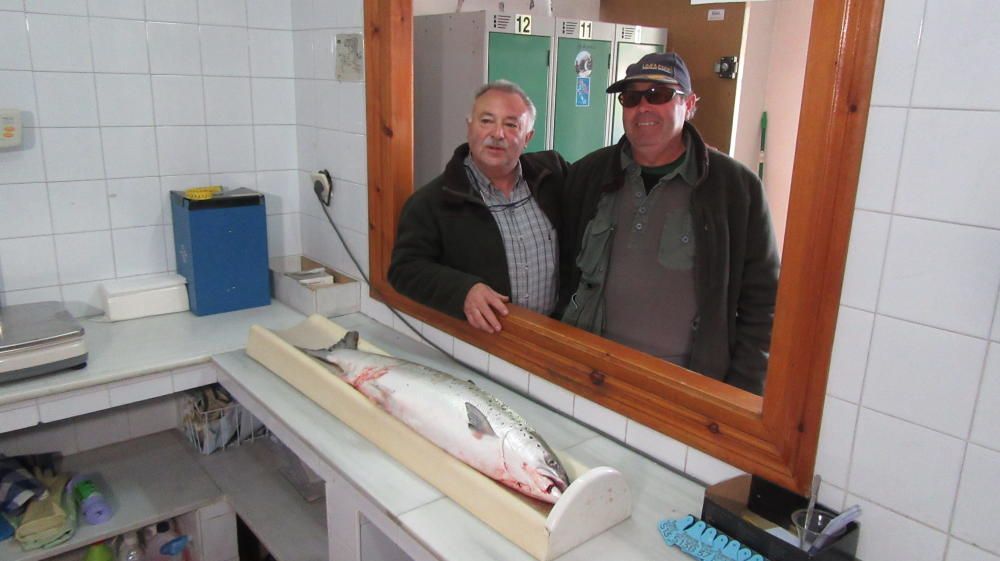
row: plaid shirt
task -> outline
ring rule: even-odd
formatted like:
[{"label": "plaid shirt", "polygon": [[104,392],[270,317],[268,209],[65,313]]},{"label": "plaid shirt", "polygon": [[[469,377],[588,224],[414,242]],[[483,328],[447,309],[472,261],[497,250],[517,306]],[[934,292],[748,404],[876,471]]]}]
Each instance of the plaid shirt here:
[{"label": "plaid shirt", "polygon": [[464,161],[470,182],[474,184],[494,219],[500,231],[505,251],[512,293],[510,302],[548,316],[553,311],[557,302],[558,277],[557,258],[557,234],[552,225],[533,197],[521,172],[520,162],[515,170],[516,180],[515,187],[509,200],[500,190],[495,187],[468,156]]}]

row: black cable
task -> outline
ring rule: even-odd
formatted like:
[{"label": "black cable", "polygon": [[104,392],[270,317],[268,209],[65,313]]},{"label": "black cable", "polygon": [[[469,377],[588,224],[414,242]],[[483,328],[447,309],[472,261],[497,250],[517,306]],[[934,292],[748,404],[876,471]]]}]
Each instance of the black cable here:
[{"label": "black cable", "polygon": [[[419,330],[414,327],[400,312],[391,306],[383,304],[388,309],[427,344],[459,365],[478,373],[492,380],[509,389],[514,389],[473,365],[456,358],[432,341]],[[324,202],[319,188],[314,188],[316,197],[324,214],[344,248],[348,256],[367,285],[371,286],[370,278],[366,275],[363,268],[351,250],[331,216],[328,208]]]}]

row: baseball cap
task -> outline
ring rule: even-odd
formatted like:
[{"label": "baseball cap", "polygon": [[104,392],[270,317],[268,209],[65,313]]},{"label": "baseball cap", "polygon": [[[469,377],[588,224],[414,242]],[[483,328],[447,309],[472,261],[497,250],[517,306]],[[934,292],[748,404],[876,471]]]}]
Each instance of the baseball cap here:
[{"label": "baseball cap", "polygon": [[612,93],[624,91],[629,83],[639,81],[660,83],[675,86],[677,90],[684,94],[692,93],[690,77],[687,67],[682,58],[677,53],[669,52],[667,53],[653,53],[643,56],[638,62],[631,64],[627,67],[625,77],[612,84],[607,88],[606,93]]}]

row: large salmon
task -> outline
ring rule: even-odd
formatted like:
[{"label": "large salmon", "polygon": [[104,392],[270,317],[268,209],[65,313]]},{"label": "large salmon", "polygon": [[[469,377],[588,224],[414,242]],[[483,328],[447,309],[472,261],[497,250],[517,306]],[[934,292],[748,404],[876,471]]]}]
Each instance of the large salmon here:
[{"label": "large salmon", "polygon": [[551,449],[523,418],[495,397],[487,393],[470,381],[460,380],[446,373],[400,359],[357,350],[358,334],[352,330],[337,344],[325,349],[301,349],[306,353],[326,363],[336,366],[343,374],[342,378],[384,410],[450,454],[488,476],[532,497],[554,504],[569,484],[565,470]]}]

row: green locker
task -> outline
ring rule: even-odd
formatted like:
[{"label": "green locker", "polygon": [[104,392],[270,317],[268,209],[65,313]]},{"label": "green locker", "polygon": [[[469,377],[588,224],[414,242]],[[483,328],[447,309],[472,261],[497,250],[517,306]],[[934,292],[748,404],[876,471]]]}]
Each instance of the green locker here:
[{"label": "green locker", "polygon": [[502,78],[515,82],[523,88],[536,106],[535,134],[526,151],[538,151],[552,147],[549,129],[552,40],[555,19],[533,15],[480,11],[417,16],[414,20],[414,176],[417,187],[423,185],[441,173],[456,147],[466,141],[467,133],[466,119],[472,106],[474,92],[486,82]]},{"label": "green locker", "polygon": [[553,148],[561,153],[568,161],[572,162],[605,145],[608,134],[608,104],[611,97],[604,92],[610,83],[611,53],[614,34],[614,24],[581,20],[556,19],[556,31],[555,84],[553,90]]},{"label": "green locker", "polygon": [[535,134],[527,147],[526,152],[542,151],[551,145],[546,142],[547,131],[549,65],[551,54],[551,37],[523,35],[491,31],[489,35],[488,60],[488,81],[503,79],[516,83],[527,93],[536,106]]},{"label": "green locker", "polygon": [[[628,65],[638,61],[642,56],[652,53],[665,51],[667,42],[667,29],[616,24],[615,41],[613,48],[614,58],[613,63],[614,81],[624,78]],[[611,134],[608,140],[608,144],[616,144],[624,133],[624,128],[622,124],[622,109],[616,97],[612,99],[611,124]]]}]

